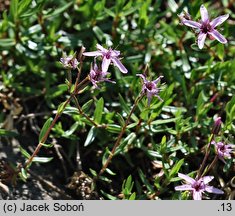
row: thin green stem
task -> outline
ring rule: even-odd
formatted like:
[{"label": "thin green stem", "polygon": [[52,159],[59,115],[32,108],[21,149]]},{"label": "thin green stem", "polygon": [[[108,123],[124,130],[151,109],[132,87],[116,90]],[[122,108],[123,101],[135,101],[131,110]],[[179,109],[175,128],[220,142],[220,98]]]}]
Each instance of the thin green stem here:
[{"label": "thin green stem", "polygon": [[[81,61],[80,66],[78,69],[77,77],[75,83],[75,87],[81,84],[80,82],[79,84],[81,72],[82,71],[82,67],[83,65]],[[83,80],[84,81],[86,78]],[[89,77],[88,75],[87,77]]]},{"label": "thin green stem", "polygon": [[[47,130],[45,134],[40,141],[37,146],[33,153],[27,161],[24,166],[25,169],[27,170],[29,166],[32,162],[34,157],[36,156],[43,145],[46,141],[51,131],[51,130],[54,126],[59,118],[61,114],[61,112],[58,112],[52,122],[50,126]],[[73,96],[72,94],[65,102],[63,105],[63,111],[67,105],[71,100]]]},{"label": "thin green stem", "polygon": [[77,79],[78,83],[80,80],[81,73],[83,64],[81,60],[80,62],[80,67],[78,68]]},{"label": "thin green stem", "polygon": [[204,157],[203,161],[198,171],[196,179],[200,179],[201,176],[207,160],[209,156],[210,150],[211,145],[214,138],[214,134],[211,134],[209,143],[208,143],[205,156]]},{"label": "thin green stem", "polygon": [[72,84],[72,76],[71,69],[69,69],[67,73],[68,81],[69,82],[68,87],[69,92],[70,92]]},{"label": "thin green stem", "polygon": [[80,106],[78,101],[75,95],[74,94],[73,98],[76,106],[81,116],[82,115],[83,116],[96,127],[99,127],[99,125],[85,114]]},{"label": "thin green stem", "polygon": [[142,99],[143,95],[144,94],[140,94],[136,99],[132,108],[127,118],[123,127],[122,128],[121,132],[120,132],[118,137],[115,143],[109,156],[107,160],[103,166],[99,173],[95,178],[96,179],[98,179],[104,172],[108,166],[112,159],[118,146],[120,145],[120,142],[123,136],[123,135],[125,132],[130,120],[131,116],[133,113],[139,101]]},{"label": "thin green stem", "polygon": [[204,176],[212,169],[218,160],[218,155],[216,155],[211,163],[208,168],[206,168],[201,176],[203,177]]},{"label": "thin green stem", "polygon": [[[57,112],[57,113],[51,124],[47,130],[45,134],[40,141],[37,146],[33,153],[24,165],[23,167],[27,170],[32,162],[34,157],[37,155],[43,145],[46,141],[52,129],[61,115],[63,113],[61,112]],[[68,99],[64,102],[62,109],[63,111],[66,107],[70,102],[72,98],[76,98],[75,95],[79,92],[80,88],[86,84],[89,80],[89,76],[86,77],[86,78],[79,83],[78,84],[78,79],[77,77],[75,88]]]},{"label": "thin green stem", "polygon": [[[90,82],[90,78],[89,75],[84,79],[80,82],[80,83],[75,85],[74,94],[74,95],[78,94],[80,90],[85,88],[85,86]],[[77,78],[76,82],[78,80]]]}]

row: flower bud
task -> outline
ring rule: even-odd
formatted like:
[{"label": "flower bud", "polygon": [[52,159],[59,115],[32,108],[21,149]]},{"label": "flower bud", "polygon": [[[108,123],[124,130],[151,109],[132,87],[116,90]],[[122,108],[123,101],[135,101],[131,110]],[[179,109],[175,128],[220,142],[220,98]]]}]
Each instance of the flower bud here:
[{"label": "flower bud", "polygon": [[219,117],[215,120],[214,125],[212,131],[213,134],[218,134],[221,128],[222,120],[221,122],[221,117]]}]

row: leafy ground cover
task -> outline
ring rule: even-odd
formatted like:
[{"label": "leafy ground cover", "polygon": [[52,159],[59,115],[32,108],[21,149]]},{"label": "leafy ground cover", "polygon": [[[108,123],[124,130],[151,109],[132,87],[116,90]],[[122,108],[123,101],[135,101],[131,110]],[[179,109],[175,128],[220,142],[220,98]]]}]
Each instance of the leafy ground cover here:
[{"label": "leafy ground cover", "polygon": [[183,1],[119,0],[115,1],[97,0],[49,0],[14,0],[0,2],[0,183],[1,199],[176,199],[234,199],[235,189],[234,143],[235,115],[235,48],[235,23],[235,3],[229,0],[217,1]]}]

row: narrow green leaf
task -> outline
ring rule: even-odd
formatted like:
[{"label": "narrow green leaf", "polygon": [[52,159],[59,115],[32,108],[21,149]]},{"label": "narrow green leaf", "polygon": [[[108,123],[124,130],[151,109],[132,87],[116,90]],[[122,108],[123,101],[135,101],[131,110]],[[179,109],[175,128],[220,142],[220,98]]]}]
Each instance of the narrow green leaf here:
[{"label": "narrow green leaf", "polygon": [[127,179],[125,184],[125,188],[127,188],[130,192],[132,189],[132,177],[130,174]]},{"label": "narrow green leaf", "polygon": [[93,126],[92,126],[89,132],[88,133],[86,140],[84,144],[85,147],[92,143],[96,136],[97,132],[97,128]]},{"label": "narrow green leaf", "polygon": [[11,0],[10,5],[10,15],[13,21],[15,22],[18,15],[18,0]]},{"label": "narrow green leaf", "polygon": [[173,12],[175,13],[177,11],[178,7],[177,3],[173,0],[168,0],[168,5],[169,7],[172,11]]},{"label": "narrow green leaf", "polygon": [[101,193],[110,200],[117,200],[117,198],[116,197],[111,195],[107,193],[102,190],[100,190]]},{"label": "narrow green leaf", "polygon": [[69,2],[68,4],[66,4],[63,6],[55,10],[52,10],[54,11],[50,14],[45,15],[44,17],[45,19],[48,18],[56,16],[60,14],[69,8],[74,2],[73,1]]},{"label": "narrow green leaf", "polygon": [[42,163],[46,163],[50,162],[53,158],[54,157],[34,157],[32,161],[35,162]]},{"label": "narrow green leaf", "polygon": [[[122,108],[128,115],[130,112],[130,106],[129,108],[126,102],[122,96],[121,95],[120,93],[119,95],[119,100]],[[137,116],[133,113],[131,116],[131,120],[132,119],[137,122],[138,120]]]},{"label": "narrow green leaf", "polygon": [[91,173],[93,176],[97,176],[97,172],[94,170],[90,168],[91,169],[89,169]]},{"label": "narrow green leaf", "polygon": [[121,115],[122,114],[116,113],[119,123],[122,127],[125,125],[125,121]]},{"label": "narrow green leaf", "polygon": [[112,180],[104,176],[100,176],[99,178],[101,178],[99,179],[108,183],[111,183],[112,181]]},{"label": "narrow green leaf", "polygon": [[61,84],[57,86],[49,89],[49,91],[48,91],[46,96],[49,98],[55,98],[61,95],[66,92],[67,92],[67,85],[65,84]]},{"label": "narrow green leaf", "polygon": [[79,113],[78,114],[78,109],[74,107],[67,106],[64,111],[63,113],[65,114],[72,115],[78,115]]},{"label": "narrow green leaf", "polygon": [[130,111],[130,109],[127,104],[125,100],[124,99],[120,93],[119,96],[119,100],[122,108],[128,115]]},{"label": "narrow green leaf", "polygon": [[161,142],[160,147],[160,151],[163,155],[166,151],[167,144],[166,141],[166,136],[163,136]]},{"label": "narrow green leaf", "polygon": [[102,98],[100,98],[97,103],[96,106],[96,108],[94,114],[94,121],[99,124],[101,123],[103,109],[104,107],[104,99]]},{"label": "narrow green leaf", "polygon": [[104,33],[98,26],[94,26],[93,29],[92,29],[99,41],[103,41],[102,40],[104,37]]},{"label": "narrow green leaf", "polygon": [[64,111],[65,107],[66,106],[64,106],[66,102],[63,102],[58,106],[57,113],[60,114]]},{"label": "narrow green leaf", "polygon": [[150,193],[154,193],[154,188],[153,187],[149,182],[141,169],[138,169],[138,173],[141,180],[147,188]]},{"label": "narrow green leaf", "polygon": [[133,132],[131,133],[127,136],[125,140],[127,140],[127,145],[131,145],[136,138],[136,133]]},{"label": "narrow green leaf", "polygon": [[39,137],[39,142],[45,141],[41,139],[45,136],[45,135],[53,120],[54,119],[50,117],[44,124],[41,130]]},{"label": "narrow green leaf", "polygon": [[19,2],[18,11],[19,15],[20,15],[28,10],[29,5],[31,4],[32,0],[22,0]]},{"label": "narrow green leaf", "polygon": [[14,39],[10,38],[3,38],[5,39],[0,39],[0,49],[1,47],[6,49],[6,48],[10,47],[15,46],[16,43]]},{"label": "narrow green leaf", "polygon": [[121,130],[121,126],[114,124],[110,124],[107,126],[107,130],[111,133],[120,133]]},{"label": "narrow green leaf", "polygon": [[1,136],[5,137],[3,136],[10,137],[14,137],[18,136],[18,133],[11,131],[6,130],[4,129],[0,129],[0,138]]},{"label": "narrow green leaf", "polygon": [[107,168],[104,170],[111,175],[114,176],[117,174],[115,173],[111,170],[112,169]]},{"label": "narrow green leaf", "polygon": [[54,144],[47,144],[43,143],[42,145],[47,148],[50,148],[54,146]]},{"label": "narrow green leaf", "polygon": [[93,102],[93,99],[92,99],[88,101],[82,106],[82,109],[84,113],[88,112],[88,111],[90,108]]},{"label": "narrow green leaf", "polygon": [[70,128],[69,130],[65,131],[63,135],[61,136],[68,138],[72,135],[79,125],[79,122],[75,122]]},{"label": "narrow green leaf", "polygon": [[27,177],[27,172],[22,166],[21,171],[22,178],[23,177],[26,181]]},{"label": "narrow green leaf", "polygon": [[195,43],[191,45],[191,48],[196,51],[201,51],[196,43]]},{"label": "narrow green leaf", "polygon": [[226,128],[230,129],[231,127],[232,121],[234,121],[235,119],[235,96],[233,96],[231,100],[227,103],[225,108],[226,112],[226,122],[225,124]]},{"label": "narrow green leaf", "polygon": [[179,160],[175,165],[174,165],[169,174],[170,178],[174,176],[176,174],[177,174],[184,162],[184,159]]},{"label": "narrow green leaf", "polygon": [[134,194],[133,192],[129,198],[129,200],[135,200],[136,196],[136,195],[135,191]]},{"label": "narrow green leaf", "polygon": [[218,43],[217,48],[216,52],[217,50],[217,54],[221,61],[223,61],[225,53],[224,50],[224,45],[220,43]]},{"label": "narrow green leaf", "polygon": [[20,145],[20,150],[23,155],[28,159],[31,157],[29,153],[21,146]]},{"label": "narrow green leaf", "polygon": [[106,148],[102,158],[102,164],[104,165],[107,161],[108,158],[111,153],[109,149],[108,148],[107,146]]}]

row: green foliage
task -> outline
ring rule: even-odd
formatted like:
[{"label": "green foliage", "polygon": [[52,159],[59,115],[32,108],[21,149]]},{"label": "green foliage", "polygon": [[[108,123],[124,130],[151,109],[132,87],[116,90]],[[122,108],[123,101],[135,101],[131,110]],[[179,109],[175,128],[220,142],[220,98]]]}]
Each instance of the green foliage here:
[{"label": "green foliage", "polygon": [[[199,49],[196,41],[197,35],[189,28],[180,24],[178,16],[184,9],[188,10],[194,20],[200,20],[199,8],[202,3],[208,7],[211,19],[228,12],[233,20],[234,5],[228,5],[228,1],[222,1],[215,4],[213,1],[181,1],[122,0],[112,1],[82,0],[78,1],[58,0],[45,1],[19,0],[11,0],[9,8],[5,8],[0,17],[0,104],[1,108],[0,119],[0,134],[1,142],[8,147],[15,138],[20,144],[20,151],[27,162],[35,145],[35,134],[39,133],[39,138],[36,142],[42,142],[43,149],[59,145],[69,174],[74,171],[77,151],[81,153],[83,170],[90,170],[91,176],[96,177],[110,155],[118,136],[122,133],[119,144],[108,167],[100,178],[96,189],[101,197],[114,200],[121,199],[133,200],[138,199],[191,199],[190,193],[179,193],[174,191],[174,187],[179,183],[178,173],[195,173],[203,159],[204,154],[215,118],[221,115],[223,123],[221,131],[216,139],[234,144],[235,128],[235,69],[234,26],[231,21],[223,23],[219,30],[228,40],[227,45],[207,38],[203,50]],[[97,43],[106,48],[110,48],[121,51],[121,61],[129,71],[123,75],[116,66],[110,64],[108,77],[117,83],[99,82],[99,89],[94,89],[90,83],[75,95],[83,111],[78,110],[74,98],[66,102],[74,91],[77,77],[83,80],[89,73],[93,58],[85,57],[79,67],[83,68],[79,76],[77,70],[68,71],[59,61],[64,54],[79,56],[80,49],[83,45],[87,51],[94,51]],[[146,95],[139,101],[126,126],[125,124],[135,101],[142,89],[142,80],[135,75],[145,72],[148,80],[153,80],[160,76],[164,76],[159,94],[163,102],[154,96],[149,107]],[[218,163],[215,171],[218,177],[224,178],[225,185],[228,185],[232,177],[234,158],[230,158],[226,164]],[[47,163],[53,159],[55,169],[61,169],[58,157],[53,151],[44,151],[42,157],[36,156],[31,162]],[[25,182],[28,176],[27,170],[21,168],[18,176]],[[45,138],[57,113],[59,117],[47,140]],[[216,151],[210,151],[208,162],[212,161]],[[96,61],[100,67],[101,58],[97,57]],[[22,112],[17,112],[18,107],[22,107]],[[68,82],[71,73],[72,84]],[[40,166],[49,166],[50,162]],[[227,199],[226,194],[220,199]]]},{"label": "green foliage", "polygon": [[135,200],[136,196],[136,193],[134,192],[132,193],[133,188],[134,184],[133,180],[132,182],[132,177],[130,174],[127,179],[123,181],[122,188],[123,199],[134,200]]},{"label": "green foliage", "polygon": [[96,108],[94,114],[94,121],[98,124],[100,124],[102,119],[102,114],[104,106],[104,102],[103,98],[101,98],[97,101]]},{"label": "green foliage", "polygon": [[45,143],[43,142],[45,142],[44,138],[49,128],[50,127],[53,120],[54,119],[50,117],[44,124],[39,135],[39,142]]}]

